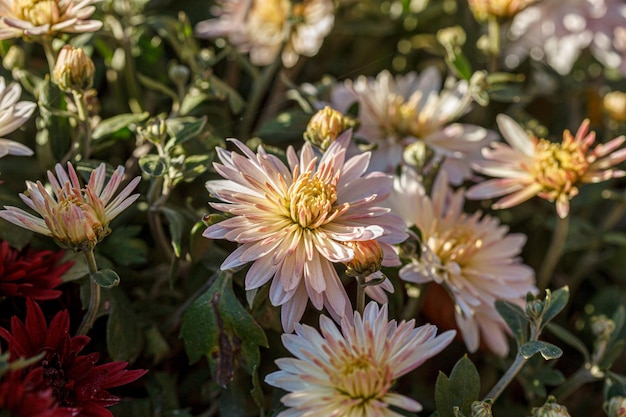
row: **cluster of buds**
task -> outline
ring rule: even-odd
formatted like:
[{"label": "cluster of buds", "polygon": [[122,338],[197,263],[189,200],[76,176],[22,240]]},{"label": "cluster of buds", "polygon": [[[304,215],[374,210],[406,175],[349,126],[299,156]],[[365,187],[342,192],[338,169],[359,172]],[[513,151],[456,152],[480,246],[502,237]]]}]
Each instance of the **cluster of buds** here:
[{"label": "cluster of buds", "polygon": [[356,121],[336,110],[326,106],[324,109],[320,110],[311,118],[303,135],[305,140],[322,149],[326,150],[330,144],[338,138],[340,134],[347,130],[356,126]]},{"label": "cluster of buds", "polygon": [[94,64],[90,57],[86,55],[82,48],[75,48],[70,45],[65,45],[60,52],[54,69],[52,75],[55,82],[63,91],[69,92],[73,91],[82,92],[92,87],[95,70]]},{"label": "cluster of buds", "polygon": [[470,8],[476,19],[481,22],[486,21],[492,18],[504,19],[511,18],[524,8],[537,0],[468,0]]}]

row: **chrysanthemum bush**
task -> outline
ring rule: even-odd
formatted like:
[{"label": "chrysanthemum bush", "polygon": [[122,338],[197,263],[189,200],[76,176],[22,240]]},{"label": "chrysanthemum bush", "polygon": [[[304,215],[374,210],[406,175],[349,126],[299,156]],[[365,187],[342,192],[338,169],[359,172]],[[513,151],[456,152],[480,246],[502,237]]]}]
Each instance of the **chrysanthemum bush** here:
[{"label": "chrysanthemum bush", "polygon": [[620,0],[360,0],[228,0],[175,2],[170,0],[0,0],[0,402],[0,416],[24,417],[267,416],[441,417],[626,416],[626,364],[622,351],[626,341],[626,182],[626,5]]}]

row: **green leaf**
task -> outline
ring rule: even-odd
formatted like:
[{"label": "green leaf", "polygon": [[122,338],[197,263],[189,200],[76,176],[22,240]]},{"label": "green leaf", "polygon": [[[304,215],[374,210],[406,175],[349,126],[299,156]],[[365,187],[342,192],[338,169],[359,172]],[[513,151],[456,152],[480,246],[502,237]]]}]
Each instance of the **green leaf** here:
[{"label": "green leaf", "polygon": [[114,288],[109,291],[111,306],[110,314],[108,318],[106,335],[108,352],[112,359],[116,361],[123,361],[132,362],[138,357],[142,350],[144,345],[144,338],[138,323],[138,319],[129,300],[122,290],[118,288]]},{"label": "green leaf", "polygon": [[163,206],[159,208],[160,212],[164,214],[168,221],[169,228],[171,239],[171,244],[174,251],[176,257],[180,257],[182,248],[182,240],[185,222],[184,217],[180,212],[174,209],[167,207]]},{"label": "green leaf", "polygon": [[465,355],[455,365],[451,373],[449,379],[444,373],[440,372],[436,381],[435,392],[435,400],[438,412],[440,417],[455,417],[454,407],[458,407],[463,414],[467,415],[471,415],[471,404],[478,399],[480,388],[480,377],[474,365]]},{"label": "green leaf", "polygon": [[111,269],[103,269],[96,272],[90,275],[93,280],[100,286],[104,288],[110,288],[114,287],[118,285],[120,281],[120,279],[116,272]]},{"label": "green leaf", "polygon": [[168,151],[175,146],[183,143],[197,135],[202,131],[207,121],[207,117],[205,116],[201,118],[190,117],[166,120],[166,123],[168,132],[171,138],[165,146],[165,150]]},{"label": "green leaf", "polygon": [[518,347],[525,342],[527,338],[528,320],[524,311],[518,306],[512,303],[502,300],[497,300],[495,304],[497,310],[511,330],[516,340]]},{"label": "green leaf", "polygon": [[563,352],[559,347],[554,345],[547,342],[539,341],[528,341],[521,346],[519,351],[522,356],[527,359],[533,356],[537,353],[540,353],[544,359],[549,360],[558,358],[562,356]]},{"label": "green leaf", "polygon": [[194,179],[198,176],[204,173],[209,167],[213,158],[213,154],[207,154],[203,155],[192,155],[185,158],[184,162],[184,166],[183,179],[186,181],[190,181]]},{"label": "green leaf", "polygon": [[210,87],[212,91],[216,94],[216,96],[223,99],[226,98],[233,113],[237,114],[241,112],[243,108],[245,103],[243,99],[238,92],[217,77],[210,75]]},{"label": "green leaf", "polygon": [[186,352],[191,363],[195,363],[203,356],[207,357],[211,370],[213,380],[221,386],[226,386],[233,378],[238,362],[249,374],[253,374],[255,367],[259,364],[260,358],[259,346],[268,347],[268,342],[264,331],[252,318],[239,302],[232,289],[232,282],[230,274],[223,272],[218,277],[213,285],[191,305],[184,315],[180,335],[183,339]]},{"label": "green leaf", "polygon": [[141,233],[141,226],[137,225],[131,225],[125,226],[123,225],[115,228],[105,241],[98,245],[101,254],[115,261],[115,264],[119,265],[128,266],[142,264],[147,260],[149,248],[145,241],[137,236]]},{"label": "green leaf", "polygon": [[598,367],[602,370],[606,370],[610,369],[613,364],[621,354],[623,350],[626,343],[626,340],[620,339],[613,344],[609,346],[599,362]]},{"label": "green leaf", "polygon": [[167,158],[158,155],[152,154],[148,154],[142,156],[139,160],[139,165],[143,172],[152,177],[162,177],[166,173],[169,166],[169,162]]},{"label": "green leaf", "polygon": [[126,128],[131,124],[141,122],[147,119],[149,115],[148,111],[143,113],[129,113],[117,115],[102,121],[96,127],[92,133],[92,137],[94,140],[98,140],[104,137],[112,134]]},{"label": "green leaf", "polygon": [[558,338],[562,341],[579,351],[583,356],[586,362],[590,362],[590,354],[585,344],[573,334],[566,329],[561,326],[554,323],[550,323],[547,325],[547,329]]},{"label": "green leaf", "polygon": [[613,332],[609,341],[609,345],[617,341],[620,336],[621,332],[626,320],[626,311],[623,305],[619,305],[614,314],[611,320],[614,322],[615,328]]},{"label": "green leaf", "polygon": [[161,92],[176,101],[178,100],[178,96],[176,92],[172,89],[166,85],[160,82],[142,74],[138,73],[138,79],[141,84],[149,89]]},{"label": "green leaf", "polygon": [[567,304],[569,299],[569,286],[565,286],[551,293],[546,289],[547,294],[546,299],[546,306],[543,313],[542,318],[542,326],[544,326],[554,318],[558,313],[562,311]]}]

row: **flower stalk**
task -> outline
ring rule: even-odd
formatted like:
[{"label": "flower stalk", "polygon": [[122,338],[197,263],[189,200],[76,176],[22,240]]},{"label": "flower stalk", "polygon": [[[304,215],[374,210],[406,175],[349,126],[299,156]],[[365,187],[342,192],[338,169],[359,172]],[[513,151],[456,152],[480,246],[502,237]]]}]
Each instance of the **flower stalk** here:
[{"label": "flower stalk", "polygon": [[98,272],[98,269],[93,249],[84,249],[83,253],[87,262],[89,272],[90,290],[90,296],[88,308],[86,313],[77,332],[77,335],[86,335],[93,326],[96,319],[101,299],[101,291],[100,286],[94,279],[93,275]]},{"label": "flower stalk", "polygon": [[540,290],[543,290],[547,288],[552,278],[554,271],[563,252],[569,227],[569,216],[562,218],[558,215],[556,219],[556,224],[554,229],[549,247],[537,277],[537,285]]}]

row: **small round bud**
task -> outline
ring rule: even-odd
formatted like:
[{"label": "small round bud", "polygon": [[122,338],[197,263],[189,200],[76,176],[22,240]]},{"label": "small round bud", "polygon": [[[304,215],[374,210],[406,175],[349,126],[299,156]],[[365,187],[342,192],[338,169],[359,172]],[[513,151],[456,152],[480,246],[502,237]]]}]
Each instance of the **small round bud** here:
[{"label": "small round bud", "polygon": [[544,405],[540,407],[536,407],[531,410],[532,416],[530,417],[571,417],[566,407],[556,403],[556,399],[552,396],[550,396]]},{"label": "small round bud", "polygon": [[608,417],[626,417],[626,398],[620,396],[616,396],[611,398],[608,402],[605,402],[604,407],[606,413]]},{"label": "small round bud", "polygon": [[615,324],[613,320],[609,319],[603,315],[600,315],[591,317],[590,324],[592,334],[598,338],[602,340],[606,340],[610,338],[615,329]]},{"label": "small round bud", "polygon": [[612,119],[618,122],[626,122],[626,93],[619,91],[612,91],[604,96],[603,101],[603,106],[604,110],[608,115]]},{"label": "small round bud", "polygon": [[434,153],[423,141],[419,140],[410,144],[404,149],[403,154],[403,159],[405,163],[416,168],[419,171],[423,171],[422,170],[432,158],[434,155]]},{"label": "small round bud", "polygon": [[355,126],[356,122],[352,118],[345,116],[340,112],[327,106],[313,115],[308,124],[306,130],[303,135],[305,139],[325,151],[330,144],[338,138],[341,133],[350,128]]},{"label": "small round bud", "polygon": [[25,54],[22,48],[16,45],[10,47],[2,61],[2,66],[8,70],[19,69],[24,68],[25,60]]},{"label": "small round bud", "polygon": [[492,417],[492,412],[491,408],[493,403],[489,400],[485,401],[474,401],[471,406],[471,417]]},{"label": "small round bud", "polygon": [[167,134],[165,120],[159,117],[150,119],[144,126],[137,126],[137,133],[143,138],[151,142],[156,144],[161,143],[165,138]]},{"label": "small round bud", "polygon": [[87,56],[82,48],[75,48],[70,45],[65,45],[60,52],[52,75],[53,79],[63,91],[83,91],[88,89],[92,86],[95,70],[95,66],[92,60]]},{"label": "small round bud", "polygon": [[346,275],[351,276],[364,276],[366,277],[380,270],[383,257],[383,253],[382,249],[376,240],[369,240],[367,241],[353,241],[343,243],[348,247],[352,248],[354,252],[354,256],[352,260],[345,263],[347,267]]},{"label": "small round bud", "polygon": [[537,0],[468,0],[469,6],[477,21],[487,21],[490,17],[501,18],[511,18],[527,6],[535,2]]},{"label": "small round bud", "polygon": [[455,26],[442,29],[438,31],[436,37],[439,42],[446,47],[450,47],[454,48],[463,46],[466,41],[466,34],[464,30],[461,26]]},{"label": "small round bud", "polygon": [[544,302],[540,300],[531,300],[533,301],[528,301],[525,308],[526,314],[529,318],[534,320],[539,318],[542,314],[544,309]]},{"label": "small round bud", "polygon": [[168,75],[171,80],[177,85],[185,85],[189,81],[190,73],[190,69],[184,65],[177,64],[169,66]]}]

